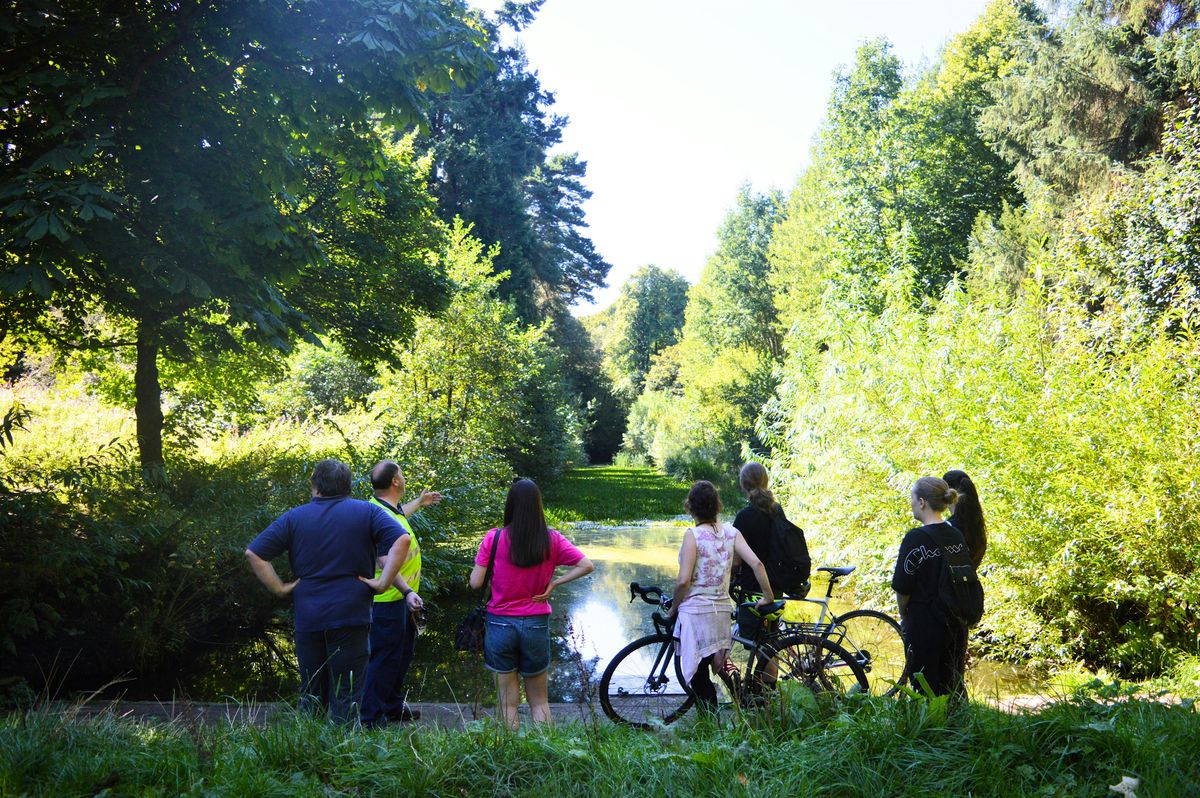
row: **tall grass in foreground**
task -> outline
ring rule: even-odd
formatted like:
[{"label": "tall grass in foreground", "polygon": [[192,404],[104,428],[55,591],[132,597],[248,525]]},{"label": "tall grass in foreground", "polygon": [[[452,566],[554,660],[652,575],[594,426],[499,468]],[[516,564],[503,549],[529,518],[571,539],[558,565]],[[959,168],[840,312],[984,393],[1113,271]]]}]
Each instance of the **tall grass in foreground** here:
[{"label": "tall grass in foreground", "polygon": [[297,715],[283,715],[263,727],[226,723],[207,727],[122,720],[107,716],[76,720],[34,711],[0,719],[0,795],[114,795],[559,795],[567,784],[572,794],[589,796],[670,795],[861,795],[1096,796],[1126,775],[1140,779],[1139,796],[1200,795],[1200,761],[1194,756],[1200,717],[1191,704],[1168,705],[1138,700],[1104,703],[1089,698],[1066,701],[1029,714],[1008,714],[977,704],[947,714],[945,704],[862,699],[837,708],[796,696],[754,715],[684,722],[651,734],[596,722],[509,734],[490,722],[468,723],[464,730],[404,727],[379,732],[357,732]]}]

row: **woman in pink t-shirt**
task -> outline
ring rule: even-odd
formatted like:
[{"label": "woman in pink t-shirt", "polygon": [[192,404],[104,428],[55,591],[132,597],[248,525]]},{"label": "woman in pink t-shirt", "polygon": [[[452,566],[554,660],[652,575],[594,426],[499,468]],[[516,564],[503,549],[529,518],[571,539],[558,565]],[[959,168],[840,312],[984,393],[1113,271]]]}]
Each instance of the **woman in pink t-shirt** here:
[{"label": "woman in pink t-shirt", "polygon": [[[514,482],[507,495],[503,528],[490,530],[481,543],[469,581],[471,588],[482,588],[493,546],[497,546],[492,578],[484,646],[484,665],[497,674],[499,701],[507,726],[515,730],[518,725],[517,709],[520,702],[518,672],[523,679],[533,722],[550,722],[547,682],[550,654],[548,619],[551,609],[548,598],[556,587],[584,576],[593,570],[593,565],[581,552],[557,531],[546,526],[540,489],[532,480],[521,479]],[[558,566],[572,566],[570,570],[554,579],[554,572]]]}]

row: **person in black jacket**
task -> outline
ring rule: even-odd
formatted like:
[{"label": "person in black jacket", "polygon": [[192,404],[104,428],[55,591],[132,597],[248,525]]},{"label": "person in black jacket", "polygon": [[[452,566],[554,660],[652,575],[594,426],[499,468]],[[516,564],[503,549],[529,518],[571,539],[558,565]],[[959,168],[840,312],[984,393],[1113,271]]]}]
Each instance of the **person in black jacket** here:
[{"label": "person in black jacket", "polygon": [[958,493],[943,480],[935,477],[922,477],[915,484],[910,495],[912,517],[923,525],[908,531],[901,544],[891,585],[896,592],[910,675],[922,673],[934,695],[966,695],[964,680],[967,642],[967,629],[946,616],[938,601],[941,571],[945,566],[941,551],[933,536],[936,531],[947,530],[966,545],[962,536],[942,516],[958,499]]},{"label": "person in black jacket", "polygon": [[[750,503],[738,512],[732,524],[740,532],[756,556],[766,564],[769,558],[771,534],[775,515],[784,516],[784,511],[769,489],[769,476],[764,466],[757,462],[747,462],[739,472],[740,487]],[[752,594],[758,591],[758,583],[753,572],[748,568],[741,567],[735,574],[730,589],[736,594]]]}]

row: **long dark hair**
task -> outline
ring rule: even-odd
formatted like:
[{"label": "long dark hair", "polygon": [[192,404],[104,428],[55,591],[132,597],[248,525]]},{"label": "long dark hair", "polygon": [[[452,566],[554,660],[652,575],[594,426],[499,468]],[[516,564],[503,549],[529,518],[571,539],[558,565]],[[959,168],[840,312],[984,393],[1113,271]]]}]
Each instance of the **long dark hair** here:
[{"label": "long dark hair", "polygon": [[968,546],[971,558],[976,568],[981,564],[987,547],[987,535],[986,524],[976,487],[968,475],[960,470],[950,470],[942,477],[960,496],[949,519],[950,523],[962,533]]},{"label": "long dark hair", "polygon": [[542,496],[536,483],[528,479],[518,479],[511,486],[507,496],[504,513],[504,525],[509,533],[509,561],[516,567],[529,567],[541,564],[550,556],[550,538],[544,515]]}]

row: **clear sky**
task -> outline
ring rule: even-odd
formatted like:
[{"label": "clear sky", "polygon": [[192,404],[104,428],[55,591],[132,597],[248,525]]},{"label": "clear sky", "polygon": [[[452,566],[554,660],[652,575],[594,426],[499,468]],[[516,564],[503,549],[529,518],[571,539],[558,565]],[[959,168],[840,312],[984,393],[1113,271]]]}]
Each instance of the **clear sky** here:
[{"label": "clear sky", "polygon": [[[577,307],[575,313],[585,315],[611,305],[623,280],[647,262],[678,271],[693,283],[716,245],[716,230],[746,181],[760,191],[776,188],[789,192],[808,160],[811,143],[821,121],[836,68],[850,62],[859,43],[882,35],[892,42],[896,53],[910,68],[933,61],[948,38],[966,29],[987,5],[986,0],[724,0],[547,0],[534,22],[518,36],[544,88],[556,94],[553,112],[570,117],[561,149],[578,152],[588,164],[587,185],[594,195],[585,206],[590,237],[612,267],[606,288],[597,292],[595,304]],[[484,9],[498,8],[498,0],[472,0]]]}]

